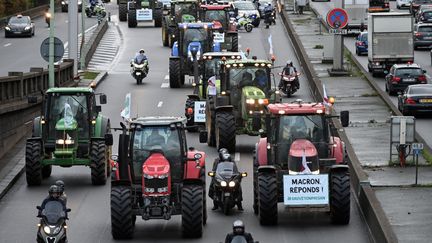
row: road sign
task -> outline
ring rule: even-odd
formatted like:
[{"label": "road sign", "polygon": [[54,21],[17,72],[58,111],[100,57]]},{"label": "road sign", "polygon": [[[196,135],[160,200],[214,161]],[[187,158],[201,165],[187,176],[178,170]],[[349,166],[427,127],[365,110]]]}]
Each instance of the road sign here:
[{"label": "road sign", "polygon": [[331,34],[342,35],[347,35],[348,31],[347,33],[347,29],[329,29],[329,33]]},{"label": "road sign", "polygon": [[[60,61],[64,54],[64,45],[62,41],[59,38],[55,37],[54,38],[54,62],[56,62]],[[40,52],[42,57],[45,61],[49,62],[49,39],[51,38],[47,37],[42,43],[40,47]]]},{"label": "road sign", "polygon": [[423,143],[413,143],[412,145],[412,149],[414,153],[414,154],[418,155],[421,151],[422,149],[423,151]]},{"label": "road sign", "polygon": [[344,9],[340,8],[334,8],[328,12],[326,20],[328,25],[333,29],[341,29],[345,27],[348,23],[348,15],[346,11]]}]

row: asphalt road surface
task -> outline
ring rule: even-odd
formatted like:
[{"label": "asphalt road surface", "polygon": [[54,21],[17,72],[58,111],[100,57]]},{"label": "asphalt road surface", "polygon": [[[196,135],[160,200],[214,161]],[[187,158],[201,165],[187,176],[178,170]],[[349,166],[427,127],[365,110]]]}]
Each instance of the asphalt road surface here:
[{"label": "asphalt road surface", "polygon": [[[246,224],[246,230],[252,233],[255,240],[262,242],[303,242],[316,242],[327,243],[340,242],[361,243],[370,242],[367,227],[354,200],[352,200],[351,221],[349,225],[343,226],[332,225],[326,213],[298,213],[290,214],[284,211],[283,206],[279,205],[279,225],[274,227],[263,227],[259,225],[258,219],[252,212],[252,153],[257,137],[241,136],[238,140],[236,157],[240,171],[247,171],[250,176],[243,180],[244,212],[233,211],[232,216],[225,216],[219,211],[211,211],[211,201],[207,200],[208,220],[202,239],[181,239],[181,216],[175,216],[169,221],[160,220],[144,221],[137,217],[134,239],[126,242],[217,242],[224,241],[225,236],[231,229],[232,222],[237,219],[242,219]],[[106,80],[96,90],[108,95],[108,104],[103,107],[103,113],[111,118],[111,125],[117,127],[121,119],[120,114],[126,93],[131,92],[133,116],[166,115],[183,116],[186,96],[192,92],[191,86],[179,89],[163,88],[167,82],[169,49],[161,45],[161,28],[147,27],[128,29],[126,23],[119,23],[120,28],[123,34],[124,44]],[[47,194],[48,186],[60,178],[65,181],[68,198],[68,205],[71,209],[68,232],[69,242],[115,242],[111,236],[110,213],[110,185],[100,186],[91,186],[90,169],[83,167],[61,168],[55,166],[51,177],[43,181],[42,187],[27,187],[24,175],[0,202],[0,242],[33,242],[36,237],[37,212],[36,208]],[[284,65],[287,59],[292,59],[297,67],[299,66],[288,38],[277,18],[278,24],[265,31],[262,27],[255,29],[250,33],[241,33],[241,48],[251,47],[253,55],[264,59],[269,51],[268,36],[272,33],[273,45],[277,60],[275,66]],[[137,86],[129,71],[129,61],[140,48],[145,49],[150,61],[150,73],[142,85]],[[207,152],[206,168],[211,168],[212,161],[216,156],[216,150],[198,142],[198,134],[188,134],[188,145]],[[302,76],[301,89],[292,99],[311,100],[309,89]],[[207,187],[210,182],[207,177]]]},{"label": "asphalt road surface", "polygon": [[[422,115],[417,117],[416,122],[416,131],[421,134],[424,139],[429,146],[432,146],[432,127],[431,125],[432,119],[430,115]],[[426,75],[428,79],[428,83],[432,83],[432,71],[430,49],[420,49],[415,51],[414,62],[418,64],[427,71]],[[345,37],[344,40],[345,47],[349,49],[353,54],[353,58],[357,58],[364,68],[367,70],[368,59],[367,55],[361,56],[355,56],[355,37]],[[333,3],[321,2],[313,2],[312,5],[322,16],[326,16],[327,11],[331,8],[333,8]],[[379,86],[381,90],[385,91],[385,81],[384,77],[372,78]],[[392,11],[405,12],[410,12],[406,9],[397,10],[395,2],[391,2]],[[391,100],[397,108],[398,100],[397,96],[390,96]]]},{"label": "asphalt road surface", "polygon": [[[35,24],[35,34],[32,38],[26,37],[20,37],[4,38],[4,29],[1,29],[0,38],[0,76],[7,76],[9,71],[17,71],[28,72],[31,67],[41,67],[48,68],[48,63],[40,56],[40,46],[45,38],[49,37],[49,29],[44,17],[40,17],[33,20]],[[62,40],[64,43],[68,42],[68,17],[67,13],[55,12],[55,36]],[[97,23],[96,17],[90,18],[85,17],[86,30]],[[79,13],[79,34],[81,29],[81,16]]]}]

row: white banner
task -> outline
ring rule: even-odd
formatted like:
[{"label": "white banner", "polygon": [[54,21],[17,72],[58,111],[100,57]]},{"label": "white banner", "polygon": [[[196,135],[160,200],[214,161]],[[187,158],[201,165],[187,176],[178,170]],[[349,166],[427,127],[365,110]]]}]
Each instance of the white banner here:
[{"label": "white banner", "polygon": [[329,195],[328,174],[323,174],[319,175],[283,175],[284,191],[284,205],[321,205],[329,203]]},{"label": "white banner", "polygon": [[129,120],[131,116],[131,93],[127,93],[125,99],[124,107],[122,111],[121,112],[121,117],[124,119]]},{"label": "white banner", "polygon": [[194,112],[194,121],[197,122],[205,122],[206,120],[205,112],[206,102],[204,101],[195,101]]},{"label": "white banner", "polygon": [[225,37],[224,38],[224,33],[216,33],[218,32],[214,33],[214,40],[212,40],[216,43],[218,42],[220,43],[224,43]]},{"label": "white banner", "polygon": [[136,20],[139,21],[151,21],[153,19],[152,16],[152,9],[140,9],[136,10]]}]

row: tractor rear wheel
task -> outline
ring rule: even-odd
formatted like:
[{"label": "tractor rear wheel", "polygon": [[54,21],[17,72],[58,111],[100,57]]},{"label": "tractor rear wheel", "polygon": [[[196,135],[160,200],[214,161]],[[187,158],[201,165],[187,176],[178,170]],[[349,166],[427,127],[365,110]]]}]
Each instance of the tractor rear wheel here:
[{"label": "tractor rear wheel", "polygon": [[137,26],[136,13],[136,9],[132,9],[134,10],[129,10],[127,14],[128,14],[127,20],[128,24],[128,27],[131,28],[135,28]]},{"label": "tractor rear wheel", "polygon": [[43,166],[42,171],[42,176],[43,178],[47,178],[50,177],[50,176],[52,172],[52,165],[45,165],[47,166]]},{"label": "tractor rear wheel", "polygon": [[232,40],[231,44],[232,46],[231,51],[234,52],[238,52],[238,35],[236,34],[232,36]]},{"label": "tractor rear wheel", "polygon": [[330,214],[332,223],[336,224],[345,225],[349,223],[350,219],[350,179],[348,171],[339,171],[335,172],[332,172],[330,176],[331,177],[330,182],[330,190],[331,188],[330,197]]},{"label": "tractor rear wheel", "polygon": [[165,21],[162,24],[162,42],[163,46],[169,46],[169,33],[167,25]]},{"label": "tractor rear wheel", "polygon": [[[190,114],[191,118],[186,120],[188,121],[186,123],[187,128],[186,128],[188,132],[196,132],[198,131],[198,127],[190,127],[188,126],[192,126],[196,125],[194,121],[194,114]],[[194,108],[195,102],[197,100],[188,98],[186,101],[185,106],[185,113],[187,113],[188,108],[193,108],[191,109],[195,110],[195,106]]]},{"label": "tractor rear wheel", "polygon": [[106,163],[108,163],[107,156],[106,146],[104,142],[105,141],[93,141],[92,143],[90,156],[91,164],[91,176],[92,184],[95,185],[102,185],[106,184],[107,176],[106,167],[107,169]]},{"label": "tractor rear wheel", "polygon": [[260,223],[262,225],[276,225],[278,220],[278,215],[277,206],[278,198],[277,181],[276,176],[268,173],[259,173],[258,176],[258,207]]},{"label": "tractor rear wheel", "polygon": [[119,21],[123,22],[127,21],[127,4],[119,4]]},{"label": "tractor rear wheel", "polygon": [[160,27],[162,26],[162,22],[163,14],[162,9],[156,9],[153,11],[154,17],[153,15],[154,19],[154,27]]},{"label": "tractor rear wheel", "polygon": [[216,145],[215,126],[215,114],[214,103],[213,101],[209,101],[206,105],[206,122],[207,138],[207,142],[208,146],[213,147]]},{"label": "tractor rear wheel", "polygon": [[182,218],[182,233],[184,237],[193,238],[197,238],[202,236],[203,228],[203,201],[204,203],[203,194],[203,189],[201,185],[184,185],[182,191],[182,200],[181,204]]},{"label": "tractor rear wheel", "polygon": [[42,181],[42,167],[41,163],[42,153],[41,143],[37,141],[27,141],[26,146],[26,162],[25,166],[26,170],[26,176],[27,184],[30,186],[36,185],[40,185]]},{"label": "tractor rear wheel", "polygon": [[216,139],[216,145],[218,150],[222,148],[226,148],[231,154],[235,153],[236,139],[236,129],[235,118],[232,112],[221,111],[216,113],[215,135]]},{"label": "tractor rear wheel", "polygon": [[132,238],[134,231],[134,217],[132,209],[132,197],[130,188],[122,186],[113,186],[111,190],[111,219],[112,235],[114,239],[128,239]]},{"label": "tractor rear wheel", "polygon": [[181,69],[181,60],[179,59],[170,59],[169,62],[169,78],[170,88],[180,88],[181,86],[181,76],[183,75]]}]

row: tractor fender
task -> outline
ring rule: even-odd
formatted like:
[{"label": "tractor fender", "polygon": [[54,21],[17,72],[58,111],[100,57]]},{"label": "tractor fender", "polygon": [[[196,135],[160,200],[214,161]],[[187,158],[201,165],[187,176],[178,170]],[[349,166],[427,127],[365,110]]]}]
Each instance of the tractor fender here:
[{"label": "tractor fender", "polygon": [[110,119],[102,115],[99,115],[96,120],[96,124],[94,126],[94,132],[93,137],[98,138],[104,138],[105,135],[110,128]]},{"label": "tractor fender", "polygon": [[330,166],[330,173],[335,172],[348,172],[349,170],[349,166],[347,165],[334,165]]},{"label": "tractor fender", "polygon": [[[186,180],[200,180],[201,172],[202,169],[205,169],[205,153],[200,151],[194,150],[190,151],[188,151],[186,165],[185,163],[184,178]],[[198,160],[198,164],[194,158],[194,155],[197,153],[201,154],[202,157]]]},{"label": "tractor fender", "polygon": [[41,137],[42,135],[42,130],[41,117],[39,116],[35,118],[34,118],[33,122],[32,133],[32,137]]},{"label": "tractor fender", "polygon": [[128,10],[134,10],[135,8],[135,3],[130,1],[129,0],[127,4],[128,6]]},{"label": "tractor fender", "polygon": [[262,165],[264,166],[259,166],[257,170],[258,173],[268,173],[275,174],[276,172],[276,168],[274,166],[270,165]]},{"label": "tractor fender", "polygon": [[189,94],[191,95],[187,95],[188,99],[195,100],[200,100],[199,96],[195,94]]},{"label": "tractor fender", "polygon": [[171,53],[172,58],[173,57],[179,57],[178,44],[177,40],[176,42],[174,42]]},{"label": "tractor fender", "polygon": [[333,137],[333,135],[330,139],[330,141],[333,141],[333,145],[329,145],[331,146],[331,157],[336,159],[336,163],[339,164],[340,164],[344,163],[345,153],[345,145],[343,141],[338,137]]},{"label": "tractor fender", "polygon": [[128,180],[112,180],[111,182],[111,186],[131,186],[131,182]]},{"label": "tractor fender", "polygon": [[231,105],[227,105],[225,106],[217,106],[215,109],[216,112],[224,111],[229,112],[233,111],[233,106]]},{"label": "tractor fender", "polygon": [[267,138],[260,138],[258,143],[256,145],[256,159],[259,167],[260,166],[265,166],[268,164],[267,157]]},{"label": "tractor fender", "polygon": [[222,51],[221,48],[222,50],[220,42],[217,42],[213,44],[213,52],[221,52]]}]

